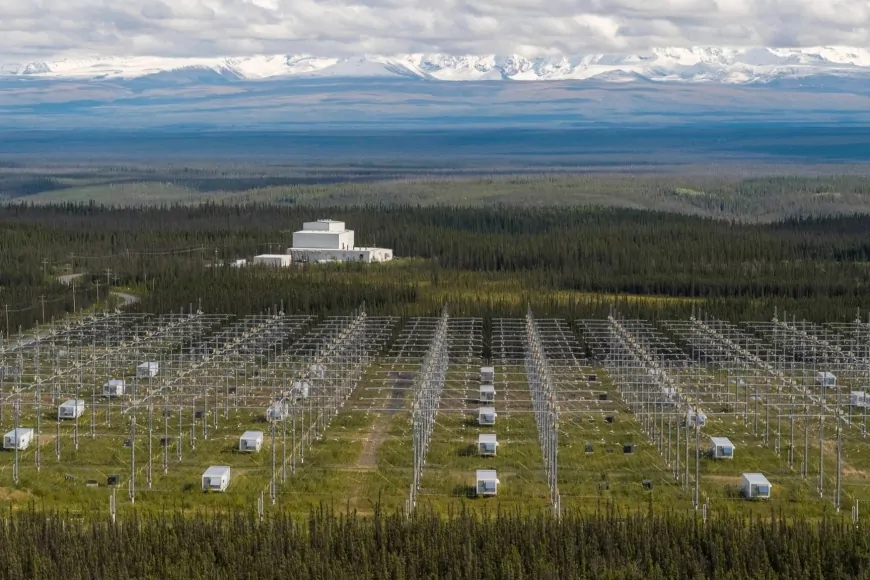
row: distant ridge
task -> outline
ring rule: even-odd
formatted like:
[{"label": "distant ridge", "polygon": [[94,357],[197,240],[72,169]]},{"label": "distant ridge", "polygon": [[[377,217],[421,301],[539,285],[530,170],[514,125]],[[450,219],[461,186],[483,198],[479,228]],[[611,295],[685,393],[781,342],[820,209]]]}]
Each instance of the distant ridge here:
[{"label": "distant ridge", "polygon": [[531,59],[518,55],[449,55],[443,54],[363,55],[341,58],[306,55],[266,55],[242,57],[199,58],[135,57],[116,56],[0,64],[0,76],[70,79],[133,79],[193,69],[206,69],[226,79],[255,80],[279,78],[356,77],[412,78],[439,81],[556,81],[592,79],[603,82],[631,82],[644,80],[681,83],[732,84],[768,83],[785,79],[804,79],[816,76],[870,79],[870,48],[828,46],[808,48],[783,48],[761,47],[740,49],[720,47],[662,48],[639,53],[570,55]]}]

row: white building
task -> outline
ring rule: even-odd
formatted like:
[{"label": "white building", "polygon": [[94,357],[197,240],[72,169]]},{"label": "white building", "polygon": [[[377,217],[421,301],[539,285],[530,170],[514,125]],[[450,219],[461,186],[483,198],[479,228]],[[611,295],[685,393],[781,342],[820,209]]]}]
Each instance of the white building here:
[{"label": "white building", "polygon": [[85,401],[80,399],[75,400],[67,400],[58,407],[58,416],[62,419],[75,419],[80,417],[84,414],[85,408]]},{"label": "white building", "polygon": [[733,459],[734,453],[734,446],[727,437],[711,437],[712,448],[711,450],[713,458],[720,459]]},{"label": "white building", "polygon": [[837,386],[837,378],[833,373],[829,372],[819,372],[817,374],[816,381],[818,385],[824,388],[829,388]]},{"label": "white building", "polygon": [[14,449],[23,450],[28,448],[34,437],[34,430],[31,428],[22,428],[21,427],[12,430],[4,435],[3,445],[4,449]]},{"label": "white building", "polygon": [[478,450],[480,455],[485,456],[495,456],[497,453],[498,443],[496,434],[480,434],[478,438]]},{"label": "white building", "polygon": [[137,366],[136,373],[136,378],[152,378],[158,375],[159,369],[159,362],[143,362]]},{"label": "white building", "polygon": [[103,396],[112,397],[125,395],[126,389],[126,385],[124,380],[112,379],[105,383],[102,390]]},{"label": "white building", "polygon": [[761,473],[744,473],[742,477],[742,485],[741,487],[743,495],[748,499],[765,498],[770,498],[772,485]]},{"label": "white building", "polygon": [[850,406],[854,407],[865,408],[869,406],[868,403],[868,399],[867,395],[865,391],[852,391],[850,394]]},{"label": "white building", "polygon": [[226,490],[230,482],[230,466],[211,466],[202,474],[202,491],[215,491],[222,492]]},{"label": "white building", "polygon": [[310,386],[309,381],[303,380],[294,382],[293,389],[295,396],[295,401],[300,401],[309,398]]},{"label": "white building", "polygon": [[287,408],[284,402],[280,401],[276,401],[266,409],[266,419],[279,421],[283,419],[287,413]]},{"label": "white building", "polygon": [[497,416],[496,412],[495,407],[491,406],[487,406],[478,408],[478,425],[494,425]]},{"label": "white building", "polygon": [[689,408],[686,417],[686,423],[688,427],[693,427],[697,424],[698,427],[704,427],[706,424],[706,414],[702,411]]},{"label": "white building", "polygon": [[244,452],[259,452],[263,446],[264,435],[262,431],[247,431],[242,434],[239,443],[239,451]]},{"label": "white building", "polygon": [[247,266],[247,260],[243,258],[239,259],[237,259],[230,263],[231,267],[239,268]]},{"label": "white building", "polygon": [[494,386],[490,384],[486,385],[481,385],[479,389],[479,401],[482,402],[490,402],[490,403],[495,401],[495,394],[496,394]]},{"label": "white building", "polygon": [[495,382],[495,376],[494,367],[490,366],[480,367],[480,379],[481,383],[486,383],[491,384]]},{"label": "white building", "polygon": [[346,229],[345,222],[330,220],[326,219],[313,222],[304,222],[302,230],[293,233],[293,246],[287,249],[287,254],[291,256],[293,261],[310,263],[335,261],[348,262],[362,262],[367,263],[388,261],[393,259],[393,253],[391,249],[375,247],[356,247],[354,243],[354,231]]},{"label": "white building", "polygon": [[258,255],[253,258],[253,265],[256,266],[281,267],[287,267],[291,265],[292,261],[292,256],[288,254],[261,254],[263,255]]},{"label": "white building", "polygon": [[476,485],[475,489],[478,496],[495,496],[497,493],[497,489],[500,482],[497,476],[496,470],[476,470]]}]

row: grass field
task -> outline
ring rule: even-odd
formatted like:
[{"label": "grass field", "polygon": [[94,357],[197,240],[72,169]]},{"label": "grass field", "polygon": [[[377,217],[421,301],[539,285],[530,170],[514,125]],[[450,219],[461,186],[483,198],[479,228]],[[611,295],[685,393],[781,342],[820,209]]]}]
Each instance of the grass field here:
[{"label": "grass field", "polygon": [[[323,503],[365,514],[376,508],[405,509],[413,477],[412,410],[417,370],[430,328],[410,319],[386,351],[373,361],[335,418],[324,417],[318,403],[334,395],[330,389],[316,391],[283,421],[266,422],[264,411],[274,398],[280,374],[244,369],[245,382],[233,385],[212,370],[192,371],[169,397],[154,396],[152,405],[138,405],[134,436],[128,398],[109,399],[91,394],[102,387],[102,374],[61,383],[58,393],[46,387],[39,399],[41,426],[38,442],[18,453],[20,481],[13,483],[14,451],[0,452],[0,502],[20,508],[31,503],[78,513],[107,513],[113,488],[106,484],[109,476],[117,475],[117,513],[183,507],[190,510],[256,510],[261,496],[267,509],[303,514]],[[524,340],[513,325],[502,323],[486,337],[478,320],[458,318],[451,332],[454,348],[423,472],[417,505],[443,512],[460,509],[550,511],[550,495],[529,386],[521,359]],[[633,413],[605,369],[572,356],[554,360],[558,407],[558,487],[563,510],[595,511],[609,505],[620,509],[692,510],[695,467],[694,431],[687,433],[680,416]],[[707,423],[700,435],[699,500],[713,511],[766,514],[771,510],[817,517],[833,512],[836,447],[833,425],[827,422],[820,443],[818,418],[796,418],[794,462],[787,462],[791,422],[771,413],[748,414],[735,407],[709,405]],[[855,500],[870,499],[870,452],[861,414],[842,433],[842,503],[844,518]],[[483,340],[493,340],[497,419],[492,427],[477,425],[480,349]],[[766,501],[747,501],[739,495],[740,473],[763,472],[773,484],[773,497]],[[203,493],[200,487],[201,473],[212,464],[232,467],[232,481],[226,493]],[[474,471],[495,468],[501,481],[497,497],[474,498]],[[57,404],[71,396],[70,385],[76,385],[88,408],[79,420],[57,420]],[[7,432],[15,425],[16,383],[3,380],[0,431]],[[709,436],[727,436],[737,448],[733,460],[714,460],[707,455]],[[259,453],[238,452],[239,435],[248,430],[264,431],[264,445]],[[573,352],[578,348],[564,322],[546,321],[554,345],[564,343]],[[480,457],[475,447],[480,433],[497,434],[499,448],[495,457]],[[22,391],[30,403],[20,406],[17,425],[36,427],[35,396]],[[696,397],[712,387],[709,376],[697,384]],[[824,452],[821,498],[818,491],[820,456]],[[128,492],[135,477],[135,503]],[[273,457],[276,487],[272,505]],[[25,376],[22,384],[33,384],[34,376]]]}]

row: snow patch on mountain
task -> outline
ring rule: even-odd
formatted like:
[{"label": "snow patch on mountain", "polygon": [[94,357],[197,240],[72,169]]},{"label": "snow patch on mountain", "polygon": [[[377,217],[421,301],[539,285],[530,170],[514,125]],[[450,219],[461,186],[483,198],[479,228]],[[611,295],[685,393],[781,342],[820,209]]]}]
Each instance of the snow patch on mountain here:
[{"label": "snow patch on mountain", "polygon": [[399,77],[446,81],[530,81],[595,79],[599,81],[628,82],[635,80],[693,83],[761,83],[819,75],[853,77],[870,77],[870,49],[830,46],[806,48],[773,48],[761,47],[740,49],[723,47],[659,48],[640,53],[622,54],[609,53],[562,56],[530,59],[519,55],[449,55],[445,54],[363,55],[347,58],[320,57],[311,55],[267,55],[221,58],[106,57],[69,59],[24,63],[0,63],[0,75],[40,78],[109,79],[133,79],[189,69],[209,69],[228,79],[234,78],[253,81],[265,79],[300,77]]}]

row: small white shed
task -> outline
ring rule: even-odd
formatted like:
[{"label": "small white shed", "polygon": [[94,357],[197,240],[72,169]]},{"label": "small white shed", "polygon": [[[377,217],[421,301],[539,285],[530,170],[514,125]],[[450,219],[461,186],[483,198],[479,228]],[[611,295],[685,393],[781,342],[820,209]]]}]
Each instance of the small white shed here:
[{"label": "small white shed", "polygon": [[485,456],[495,456],[497,453],[498,443],[496,434],[480,434],[478,438],[478,450],[480,455]]},{"label": "small white shed", "polygon": [[263,446],[264,435],[262,431],[247,431],[242,434],[239,443],[239,451],[244,452],[259,452]]},{"label": "small white shed", "polygon": [[868,399],[867,395],[865,391],[852,391],[850,394],[850,406],[855,407],[864,408],[868,406]]},{"label": "small white shed", "polygon": [[292,261],[292,256],[289,254],[262,254],[254,257],[253,261],[253,265],[257,266],[286,267],[291,265]]},{"label": "small white shed", "polygon": [[712,457],[716,459],[733,459],[734,453],[734,446],[728,438],[722,437],[711,437],[712,449]]},{"label": "small white shed", "polygon": [[297,401],[309,398],[310,386],[308,381],[303,380],[294,382],[293,388],[295,393],[295,397]]},{"label": "small white shed", "polygon": [[490,403],[495,401],[495,396],[496,392],[494,386],[490,384],[485,384],[480,386],[479,391],[479,402],[486,402]]},{"label": "small white shed", "polygon": [[34,437],[34,432],[32,428],[24,428],[20,427],[12,430],[4,435],[3,445],[4,449],[14,449],[23,450],[28,448]]},{"label": "small white shed", "polygon": [[481,496],[493,496],[497,495],[497,489],[500,482],[499,481],[496,470],[477,470],[476,473],[476,488],[475,486],[476,495]]},{"label": "small white shed", "polygon": [[286,405],[281,401],[277,401],[266,409],[266,420],[283,420],[287,412]]},{"label": "small white shed", "polygon": [[771,490],[772,486],[765,476],[759,473],[744,473],[742,476],[742,494],[748,499],[765,498],[769,498],[771,494]]},{"label": "small white shed", "polygon": [[211,466],[202,474],[202,491],[216,491],[221,492],[226,491],[230,482],[230,466]]},{"label": "small white shed", "polygon": [[837,386],[837,380],[836,376],[832,373],[826,371],[817,373],[816,381],[818,385],[824,388],[831,388]]},{"label": "small white shed", "polygon": [[103,385],[103,396],[112,397],[125,395],[126,390],[126,385],[124,380],[116,379],[111,379]]},{"label": "small white shed", "polygon": [[707,416],[703,411],[690,408],[687,413],[686,418],[686,423],[688,427],[693,427],[697,424],[698,427],[704,427],[706,423]]},{"label": "small white shed", "polygon": [[480,382],[486,384],[492,384],[495,380],[495,376],[494,367],[490,366],[485,366],[480,368]]},{"label": "small white shed", "polygon": [[77,399],[75,400],[68,400],[58,406],[58,416],[63,419],[75,419],[80,417],[84,414],[85,408],[85,401],[81,399]]},{"label": "small white shed", "polygon": [[136,373],[136,378],[153,378],[158,374],[159,370],[159,362],[143,362],[137,366]]},{"label": "small white shed", "polygon": [[497,414],[494,406],[486,406],[478,408],[478,425],[494,425]]}]

